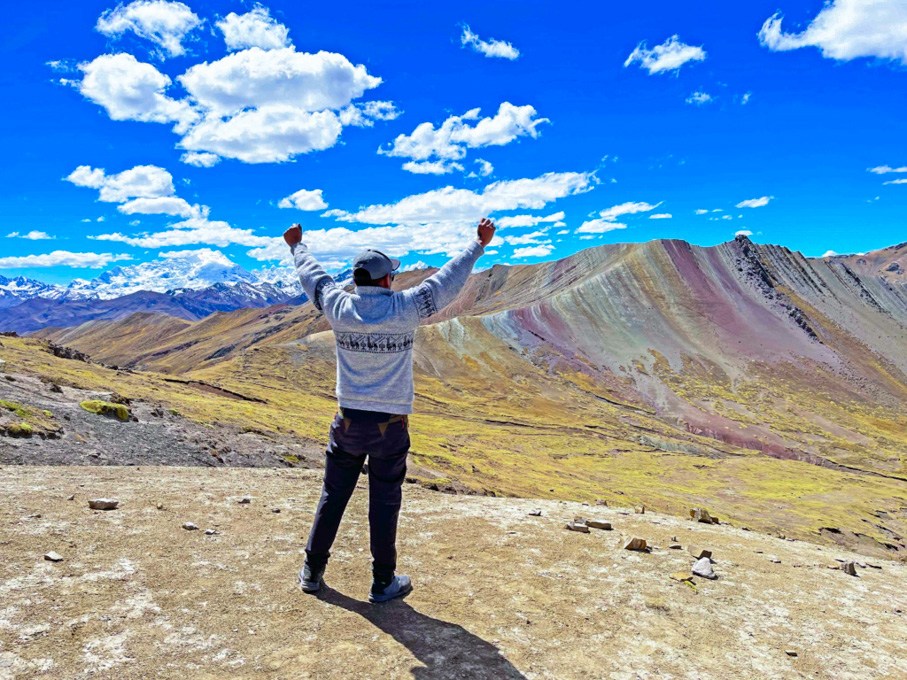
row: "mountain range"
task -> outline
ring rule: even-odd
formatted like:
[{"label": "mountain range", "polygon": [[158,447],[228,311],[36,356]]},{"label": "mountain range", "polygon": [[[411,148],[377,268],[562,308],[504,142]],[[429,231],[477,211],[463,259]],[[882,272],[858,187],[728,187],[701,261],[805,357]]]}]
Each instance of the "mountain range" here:
[{"label": "mountain range", "polygon": [[[415,408],[412,425],[413,466],[433,472],[438,487],[455,484],[479,492],[530,497],[615,500],[680,513],[704,504],[721,516],[780,535],[814,537],[893,555],[907,555],[907,279],[907,243],[859,255],[809,258],[781,246],[758,244],[743,236],[709,248],[674,240],[597,246],[557,261],[515,266],[496,265],[472,275],[456,301],[419,327],[414,346]],[[334,338],[324,318],[310,303],[216,312],[198,321],[142,312],[33,334],[90,354],[95,360],[140,372],[92,378],[90,382],[132,397],[170,403],[188,418],[321,441],[336,407]],[[175,389],[145,387],[146,381],[176,379],[243,395],[243,402],[184,397]],[[396,289],[416,285],[435,270],[403,271],[394,282]],[[73,367],[65,380],[88,384],[84,369]]]},{"label": "mountain range", "polygon": [[76,279],[67,286],[49,284],[22,276],[10,279],[0,276],[0,329],[7,331],[28,332],[47,327],[68,327],[96,319],[113,320],[137,312],[164,313],[181,319],[198,320],[214,312],[305,301],[294,270],[285,266],[275,266],[250,272],[235,264],[220,252],[209,249],[165,253],[162,259],[136,265],[116,267],[91,280]]}]

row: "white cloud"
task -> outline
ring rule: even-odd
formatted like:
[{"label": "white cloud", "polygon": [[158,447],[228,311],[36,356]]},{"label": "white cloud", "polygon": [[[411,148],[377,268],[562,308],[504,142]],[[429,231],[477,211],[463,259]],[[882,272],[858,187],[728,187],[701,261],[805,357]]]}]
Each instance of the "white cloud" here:
[{"label": "white cloud", "polygon": [[403,272],[429,268],[428,264],[420,260],[417,262],[403,266],[402,270]]},{"label": "white cloud", "polygon": [[177,146],[191,152],[184,156],[185,162],[210,166],[215,155],[253,163],[290,161],[297,155],[335,146],[344,125],[371,126],[374,120],[389,120],[400,114],[391,102],[351,103],[383,81],[369,74],[364,66],[351,64],[343,55],[326,52],[314,54],[296,52],[292,47],[269,50],[253,47],[215,61],[195,65],[177,79],[189,95],[177,101],[166,94],[172,81],[150,64],[140,63],[130,54],[104,55],[80,67],[85,74],[80,82],[62,81],[76,86],[85,97],[105,108],[112,120],[175,123],[173,131],[182,136]]},{"label": "white cloud", "polygon": [[482,54],[487,57],[494,57],[515,60],[520,56],[520,51],[510,43],[503,41],[494,39],[484,40],[480,39],[478,35],[471,31],[468,25],[464,25],[461,37],[461,46],[470,48],[474,51]]},{"label": "white cloud", "polygon": [[328,110],[311,113],[289,106],[270,106],[263,108],[244,111],[226,120],[216,117],[208,117],[200,123],[192,127],[178,145],[183,148],[193,150],[204,150],[248,163],[266,163],[287,161],[299,154],[330,148],[336,144],[342,129],[341,123],[334,112]]},{"label": "white cloud", "polygon": [[698,215],[706,214],[710,211],[706,209],[697,209],[693,212]]},{"label": "white cloud", "polygon": [[216,154],[203,152],[187,152],[182,154],[180,158],[181,162],[198,167],[204,167],[209,168],[214,166],[220,161],[220,157]]},{"label": "white cloud", "polygon": [[163,214],[183,217],[185,218],[202,216],[207,213],[207,207],[198,205],[191,205],[183,199],[175,196],[163,196],[151,198],[135,198],[117,207],[118,211],[126,215],[139,214]]},{"label": "white cloud", "polygon": [[153,65],[139,61],[131,54],[104,54],[89,62],[80,64],[79,68],[83,73],[83,80],[76,82],[65,80],[60,81],[69,84],[74,84],[84,97],[104,108],[112,120],[128,120],[163,123],[174,122],[181,128],[193,121],[197,114],[187,102],[175,100],[164,94],[171,84],[171,79],[157,70]]},{"label": "white cloud", "polygon": [[51,240],[56,237],[50,235],[45,232],[33,230],[23,234],[17,231],[7,234],[6,238],[19,238],[31,240]]},{"label": "white cloud", "polygon": [[252,47],[258,47],[266,50],[290,47],[292,44],[288,36],[288,28],[271,17],[268,9],[257,3],[250,12],[241,15],[231,12],[224,19],[217,21],[216,25],[223,33],[227,49],[231,51],[244,49]]},{"label": "white cloud", "polygon": [[739,230],[735,232],[735,236],[744,236],[748,237],[753,235],[753,232],[749,230]]},{"label": "white cloud", "polygon": [[834,257],[839,255],[839,253],[833,250],[827,250],[821,257],[825,258],[830,257]]},{"label": "white cloud", "polygon": [[516,236],[510,235],[502,237],[503,241],[511,245],[545,244],[550,244],[550,240],[540,240],[546,236],[546,230],[541,230],[532,233]]},{"label": "white cloud", "polygon": [[[376,225],[354,231],[343,227],[305,231],[303,238],[313,253],[339,261],[349,259],[365,247],[373,247],[401,258],[413,250],[423,254],[456,254],[475,236],[478,219],[497,211],[521,209],[540,209],[556,199],[590,190],[597,181],[593,173],[549,173],[536,178],[503,181],[490,184],[481,192],[447,187],[407,197],[393,204],[367,206],[354,213],[341,210],[329,210],[323,215],[344,221]],[[250,257],[261,260],[281,260],[287,257],[288,251],[281,238],[272,238],[270,243],[249,252]],[[503,242],[497,235],[491,245]]]},{"label": "white cloud", "polygon": [[436,129],[432,123],[426,122],[418,125],[410,135],[400,134],[389,148],[380,147],[377,153],[394,157],[410,158],[414,161],[446,160],[450,161],[461,160],[467,155],[467,148],[476,148],[505,145],[522,136],[537,138],[539,134],[537,126],[550,120],[537,117],[537,112],[531,105],[515,106],[508,102],[503,102],[494,117],[479,118],[480,108],[473,109],[460,116],[451,116]]},{"label": "white cloud", "polygon": [[175,192],[171,174],[163,168],[151,165],[136,166],[128,170],[112,175],[106,175],[105,170],[84,165],[76,168],[65,180],[79,186],[99,189],[99,200],[106,202],[116,202],[121,203],[134,198],[152,198],[170,196]]},{"label": "white cloud", "polygon": [[702,47],[691,46],[681,42],[677,34],[668,39],[665,43],[658,45],[651,49],[647,49],[645,41],[640,42],[624,63],[625,68],[635,62],[639,62],[641,68],[647,69],[650,74],[678,70],[685,64],[692,61],[703,61],[707,55]]},{"label": "white cloud", "polygon": [[713,101],[713,97],[709,94],[701,91],[698,91],[691,94],[685,101],[689,104],[694,104],[700,106]]},{"label": "white cloud", "polygon": [[475,159],[475,163],[479,165],[479,167],[476,171],[477,175],[482,177],[488,176],[492,174],[494,170],[494,166],[489,162],[483,159]]},{"label": "white cloud", "polygon": [[883,184],[886,185],[892,185],[907,184],[907,178],[902,178],[884,182]]},{"label": "white cloud", "polygon": [[907,166],[904,166],[895,168],[887,165],[883,165],[872,168],[868,168],[867,171],[876,174],[899,173],[907,173]]},{"label": "white cloud", "polygon": [[278,201],[278,208],[293,208],[305,211],[320,210],[325,209],[329,206],[323,199],[323,190],[319,189],[313,190],[308,190],[302,189]]},{"label": "white cloud", "polygon": [[602,218],[606,220],[613,220],[622,215],[627,214],[634,214],[651,211],[658,207],[662,203],[654,204],[649,204],[645,202],[627,202],[622,204],[616,205],[601,211],[599,213]]},{"label": "white cloud", "polygon": [[563,229],[556,232],[556,235],[562,235],[567,234],[569,233],[569,229]]},{"label": "white cloud", "polygon": [[605,219],[593,219],[584,222],[576,231],[576,233],[597,234],[608,232],[614,230],[625,229],[628,225]]},{"label": "white cloud", "polygon": [[170,2],[163,0],[136,0],[126,5],[119,4],[115,9],[105,11],[99,18],[95,27],[97,31],[109,37],[117,38],[129,31],[158,45],[162,51],[161,56],[180,56],[186,52],[182,42],[190,32],[203,22],[182,2]]},{"label": "white cloud", "polygon": [[668,213],[660,213],[656,214],[649,215],[649,219],[670,219],[672,218],[672,214]]},{"label": "white cloud", "polygon": [[804,31],[794,34],[781,32],[782,15],[777,13],[765,21],[759,33],[760,44],[774,51],[783,51],[812,46],[818,48],[826,58],[845,61],[863,57],[873,57],[892,60],[907,65],[907,5],[901,0],[831,0],[826,2],[821,10]]},{"label": "white cloud", "polygon": [[459,163],[442,160],[436,161],[425,161],[419,162],[413,161],[409,161],[403,164],[403,169],[414,174],[428,174],[441,175],[450,173],[454,171],[464,171],[464,167]]},{"label": "white cloud", "polygon": [[296,52],[293,48],[269,50],[254,47],[227,56],[217,61],[198,64],[187,70],[178,80],[200,106],[218,116],[232,115],[250,108],[262,108],[273,106],[297,109],[301,112],[314,112],[331,109],[341,109],[368,90],[381,85],[381,78],[371,76],[363,65],[355,66],[341,54],[326,52],[314,54]]},{"label": "white cloud", "polygon": [[235,263],[226,256],[222,251],[205,248],[175,251],[167,251],[158,253],[158,257],[166,259],[177,259],[192,260],[201,264],[216,264],[226,266],[235,266]]},{"label": "white cloud", "polygon": [[61,266],[93,268],[101,268],[112,262],[133,259],[128,255],[116,255],[108,253],[81,253],[57,250],[47,254],[10,257],[0,257],[0,269],[32,267],[57,267]]},{"label": "white cloud", "polygon": [[741,105],[744,105],[748,103],[751,98],[752,94],[751,92],[746,92],[740,97],[740,101]]},{"label": "white cloud", "polygon": [[520,215],[503,217],[496,220],[495,223],[497,228],[525,227],[531,227],[543,223],[551,222],[558,223],[553,226],[559,226],[560,220],[564,219],[565,215],[564,211],[560,211],[547,216]]},{"label": "white cloud", "polygon": [[221,247],[236,244],[254,247],[262,247],[270,245],[278,239],[255,235],[251,229],[237,229],[223,221],[210,221],[205,217],[194,217],[172,225],[165,231],[149,234],[129,236],[117,232],[87,237],[95,240],[121,242],[135,247],[154,248],[176,247],[191,245],[211,245]]},{"label": "white cloud", "polygon": [[771,196],[762,196],[764,197],[744,200],[738,203],[735,207],[740,208],[756,208],[765,206],[775,197]]},{"label": "white cloud", "polygon": [[555,246],[548,244],[532,246],[515,249],[512,258],[544,257],[550,254],[553,250]]},{"label": "white cloud", "polygon": [[450,186],[407,197],[394,204],[368,206],[354,213],[338,210],[325,213],[342,221],[369,224],[421,224],[444,221],[474,221],[493,212],[520,209],[541,209],[547,204],[557,199],[591,190],[596,182],[593,173],[564,172],[560,173],[547,173],[537,178],[500,181],[487,185],[481,193],[465,189],[456,189]]}]

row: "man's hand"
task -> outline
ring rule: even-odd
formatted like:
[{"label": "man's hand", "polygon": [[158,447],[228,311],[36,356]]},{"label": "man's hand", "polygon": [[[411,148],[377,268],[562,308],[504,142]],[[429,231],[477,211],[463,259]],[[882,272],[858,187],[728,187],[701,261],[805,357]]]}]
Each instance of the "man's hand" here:
[{"label": "man's hand", "polygon": [[487,218],[482,218],[479,223],[477,231],[479,243],[484,247],[488,245],[494,236],[495,232],[495,227],[493,222]]},{"label": "man's hand", "polygon": [[302,228],[300,224],[295,224],[285,231],[284,238],[287,244],[291,247],[301,242],[302,238]]}]

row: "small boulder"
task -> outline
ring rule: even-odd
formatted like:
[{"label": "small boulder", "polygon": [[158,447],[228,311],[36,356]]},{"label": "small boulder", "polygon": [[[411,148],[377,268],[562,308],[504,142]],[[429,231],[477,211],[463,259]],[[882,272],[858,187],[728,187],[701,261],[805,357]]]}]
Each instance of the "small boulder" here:
[{"label": "small boulder", "polygon": [[198,525],[195,524],[191,522],[185,522],[182,526],[183,529],[190,531],[198,530],[199,529]]},{"label": "small boulder", "polygon": [[612,526],[610,522],[592,519],[587,519],[585,523],[588,527],[596,529],[607,530],[611,530]]},{"label": "small boulder", "polygon": [[688,549],[689,554],[698,560],[704,558],[712,558],[712,551],[710,550],[697,547],[690,545]]},{"label": "small boulder", "polygon": [[646,506],[642,505],[641,506],[637,506],[634,510],[636,514],[645,514],[645,507]]},{"label": "small boulder", "polygon": [[626,550],[648,552],[648,546],[646,540],[635,537],[627,539],[622,548]]},{"label": "small boulder", "polygon": [[841,564],[841,570],[847,574],[853,576],[857,576],[856,566],[854,562],[849,561]]},{"label": "small boulder", "polygon": [[713,580],[718,578],[713,569],[711,564],[711,560],[707,557],[703,557],[694,564],[691,569],[691,574],[704,578]]},{"label": "small boulder", "polygon": [[682,548],[682,544],[675,542],[673,542],[668,545],[669,549],[676,550],[681,550]]},{"label": "small boulder", "polygon": [[75,494],[73,494],[67,497],[68,502],[69,501],[73,501],[75,498]]},{"label": "small boulder", "polygon": [[536,509],[529,512],[529,516],[533,516],[538,517],[542,515],[542,510],[540,509]]},{"label": "small boulder", "polygon": [[693,521],[711,524],[716,523],[715,519],[711,516],[707,509],[703,508],[695,508],[690,510],[690,516]]},{"label": "small boulder", "polygon": [[99,510],[114,510],[118,508],[119,502],[117,499],[102,498],[90,499],[88,503],[90,509]]},{"label": "small boulder", "polygon": [[798,652],[794,650],[790,649],[784,650],[786,655],[793,658],[797,658],[798,656]]},{"label": "small boulder", "polygon": [[247,496],[246,496],[242,498],[237,502],[240,504],[246,505],[251,503],[251,497]]},{"label": "small boulder", "polygon": [[608,506],[608,504],[607,500],[603,499],[597,499],[595,503],[596,503],[597,506]]},{"label": "small boulder", "polygon": [[279,514],[281,511],[281,509],[279,508],[272,508],[271,511],[272,513]]},{"label": "small boulder", "polygon": [[52,562],[59,562],[63,561],[63,557],[57,553],[52,551],[44,555],[44,560]]},{"label": "small boulder", "polygon": [[209,536],[215,535],[219,533],[216,530],[212,529],[206,529],[204,533]]},{"label": "small boulder", "polygon": [[579,532],[584,533],[590,533],[589,527],[582,523],[574,521],[567,523],[565,527],[567,530]]}]

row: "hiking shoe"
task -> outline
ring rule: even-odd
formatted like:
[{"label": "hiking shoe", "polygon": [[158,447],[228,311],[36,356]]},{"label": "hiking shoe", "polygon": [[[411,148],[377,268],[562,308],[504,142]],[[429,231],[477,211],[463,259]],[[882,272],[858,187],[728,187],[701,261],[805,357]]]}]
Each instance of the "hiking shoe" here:
[{"label": "hiking shoe", "polygon": [[398,575],[383,589],[374,582],[369,595],[369,602],[374,603],[380,603],[388,601],[395,598],[402,597],[410,593],[413,589],[412,583],[410,577],[405,575]]},{"label": "hiking shoe", "polygon": [[299,573],[299,583],[302,590],[307,593],[314,593],[320,590],[323,583],[323,576],[325,568],[313,569],[306,563],[303,568]]}]

